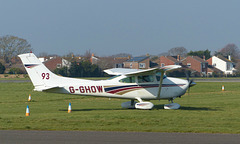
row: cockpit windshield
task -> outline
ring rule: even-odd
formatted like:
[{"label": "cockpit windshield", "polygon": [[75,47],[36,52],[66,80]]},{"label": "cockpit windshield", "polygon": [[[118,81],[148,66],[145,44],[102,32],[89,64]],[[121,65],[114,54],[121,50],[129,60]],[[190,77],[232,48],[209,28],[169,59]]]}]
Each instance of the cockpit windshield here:
[{"label": "cockpit windshield", "polygon": [[[156,73],[156,77],[157,81],[160,81],[161,76],[161,72],[157,72],[159,73]],[[166,75],[163,75],[163,79],[167,77]]]},{"label": "cockpit windshield", "polygon": [[107,80],[111,80],[120,76],[122,75],[117,75],[112,77],[111,77]]}]

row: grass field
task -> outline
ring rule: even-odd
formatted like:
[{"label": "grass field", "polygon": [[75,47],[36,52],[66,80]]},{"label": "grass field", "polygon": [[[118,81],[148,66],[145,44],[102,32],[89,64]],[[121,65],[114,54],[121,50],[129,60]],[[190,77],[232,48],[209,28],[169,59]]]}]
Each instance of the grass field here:
[{"label": "grass field", "polygon": [[[152,101],[155,105],[154,110],[131,110],[121,108],[121,103],[126,101],[126,100],[90,97],[85,97],[73,95],[53,94],[54,93],[32,92],[33,87],[31,83],[0,83],[0,130],[66,130],[101,131],[135,131],[158,132],[179,132],[212,133],[240,133],[240,87],[239,83],[207,83],[199,82],[195,87],[191,88],[190,94],[173,100],[181,105],[180,110],[164,110],[163,105],[169,102],[165,100],[159,101]],[[70,101],[72,104],[72,113],[67,113],[67,108]],[[30,108],[30,116],[26,117],[25,115],[27,104]],[[32,102],[27,102],[28,96],[30,93],[32,96]],[[225,85],[225,91],[221,92],[221,85]]]}]

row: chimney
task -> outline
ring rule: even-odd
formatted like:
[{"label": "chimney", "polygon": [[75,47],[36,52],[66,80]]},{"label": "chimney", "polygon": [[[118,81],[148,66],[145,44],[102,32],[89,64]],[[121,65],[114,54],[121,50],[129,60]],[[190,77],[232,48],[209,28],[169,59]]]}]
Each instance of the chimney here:
[{"label": "chimney", "polygon": [[180,55],[177,55],[177,61],[180,61]]},{"label": "chimney", "polygon": [[205,61],[205,56],[203,56],[203,60]]},{"label": "chimney", "polygon": [[231,55],[228,55],[228,60],[231,61]]},{"label": "chimney", "polygon": [[94,55],[94,53],[92,53],[92,58]]}]

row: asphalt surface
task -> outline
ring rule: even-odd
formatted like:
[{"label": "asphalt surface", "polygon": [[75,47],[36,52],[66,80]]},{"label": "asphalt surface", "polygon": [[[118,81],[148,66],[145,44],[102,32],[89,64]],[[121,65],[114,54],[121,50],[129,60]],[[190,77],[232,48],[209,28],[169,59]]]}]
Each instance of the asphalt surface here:
[{"label": "asphalt surface", "polygon": [[106,144],[201,144],[205,143],[212,144],[240,144],[240,135],[236,134],[215,134],[193,133],[164,133],[142,132],[109,132],[79,131],[24,131],[12,130],[14,131],[8,130],[0,130],[0,143],[3,144],[43,144],[41,143],[47,144],[51,143],[64,144]]},{"label": "asphalt surface", "polygon": [[19,83],[28,82],[32,82],[29,80],[0,80],[0,83]]}]

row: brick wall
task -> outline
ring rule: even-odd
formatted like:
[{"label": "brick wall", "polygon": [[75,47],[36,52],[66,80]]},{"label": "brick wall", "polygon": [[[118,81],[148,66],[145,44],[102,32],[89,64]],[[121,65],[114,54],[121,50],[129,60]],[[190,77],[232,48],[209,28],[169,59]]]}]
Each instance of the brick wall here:
[{"label": "brick wall", "polygon": [[167,56],[161,56],[159,59],[159,65],[161,68],[163,63],[165,65],[163,66],[170,65],[174,65],[175,63],[171,60],[166,57]]}]

